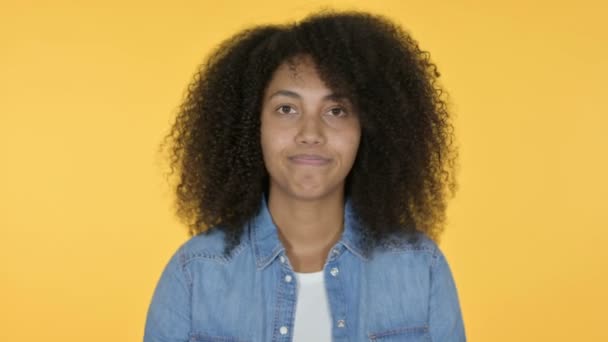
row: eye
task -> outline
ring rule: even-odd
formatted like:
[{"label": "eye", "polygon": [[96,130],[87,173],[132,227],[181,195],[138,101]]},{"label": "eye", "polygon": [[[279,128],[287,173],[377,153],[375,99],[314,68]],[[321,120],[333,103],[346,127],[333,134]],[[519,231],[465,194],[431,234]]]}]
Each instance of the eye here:
[{"label": "eye", "polygon": [[[339,107],[333,107],[335,108],[331,108],[329,112],[331,114],[334,116],[339,117],[346,116],[347,114],[347,112],[343,109],[345,108]],[[340,115],[341,114],[343,115]]]},{"label": "eye", "polygon": [[[278,111],[282,114],[291,114],[289,110],[289,109],[293,109],[293,107],[288,105],[282,105],[278,107],[277,110]],[[283,111],[286,109],[284,108],[287,108],[287,112]]]}]

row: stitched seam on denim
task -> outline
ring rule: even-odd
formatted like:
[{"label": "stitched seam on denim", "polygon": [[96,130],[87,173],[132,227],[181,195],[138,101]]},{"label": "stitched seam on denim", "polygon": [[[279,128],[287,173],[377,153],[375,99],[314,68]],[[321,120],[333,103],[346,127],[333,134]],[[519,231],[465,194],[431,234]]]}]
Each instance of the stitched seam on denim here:
[{"label": "stitched seam on denim", "polygon": [[345,240],[341,242],[347,247],[348,247],[349,251],[360,258],[364,261],[366,262],[370,260],[370,258],[362,253],[361,252],[350,240],[346,239],[343,239]]},{"label": "stitched seam on denim", "polygon": [[187,264],[194,260],[199,259],[203,259],[212,260],[217,262],[221,264],[226,264],[230,262],[235,257],[247,246],[247,242],[244,242],[239,245],[233,249],[232,253],[227,257],[220,254],[210,253],[205,251],[195,252],[184,252],[184,264]]},{"label": "stitched seam on denim", "polygon": [[[185,260],[185,256],[184,254],[180,254],[179,260],[180,262],[179,267],[180,265],[180,270],[186,280],[188,289],[188,298],[190,305],[192,302],[193,290],[193,282],[192,277],[188,270],[187,269]],[[193,322],[192,309],[191,305],[190,306],[189,314],[190,316],[190,328],[192,331],[193,325],[192,327]]]},{"label": "stitched seam on denim", "polygon": [[388,253],[402,253],[407,252],[418,251],[429,252],[434,253],[434,247],[423,246],[421,247],[393,247],[395,248],[390,247],[386,247],[385,251]]},{"label": "stitched seam on denim", "polygon": [[179,261],[180,259],[180,264],[179,264],[181,272],[183,273],[184,277],[186,280],[189,290],[192,291],[192,287],[193,281],[191,275],[187,269],[186,264],[187,266],[187,262],[186,255],[182,254],[180,254]]},{"label": "stitched seam on denim", "polygon": [[425,325],[426,326],[410,327],[405,327],[393,329],[376,333],[369,333],[368,336],[370,339],[374,340],[385,337],[403,333],[420,331],[421,332],[427,332],[429,331],[429,327]]},{"label": "stitched seam on denim", "polygon": [[277,330],[276,328],[278,324],[279,320],[279,300],[281,296],[280,291],[280,290],[276,292],[277,294],[275,298],[275,299],[274,314],[275,312],[273,323],[272,325],[273,329],[272,336],[272,341],[276,341],[277,337]]},{"label": "stitched seam on denim", "polygon": [[190,335],[191,339],[193,338],[198,339],[206,338],[207,339],[213,339],[213,341],[226,342],[248,342],[237,338],[232,337],[222,336],[211,335],[199,333],[195,333]]},{"label": "stitched seam on denim", "polygon": [[284,248],[280,246],[282,245],[277,245],[273,250],[268,257],[262,260],[258,263],[255,265],[259,268],[263,268],[267,266],[271,263],[271,261],[275,259],[283,249]]},{"label": "stitched seam on denim", "polygon": [[[261,251],[258,247],[258,241],[256,235],[256,230],[255,228],[251,226],[251,221],[249,224],[250,241],[254,252],[254,254],[256,265],[259,268],[266,264],[269,261],[266,259],[260,260],[261,254],[260,256]],[[275,253],[276,251],[276,247],[272,254],[271,255]]]},{"label": "stitched seam on denim", "polygon": [[434,269],[441,252],[438,246],[436,246],[434,251],[433,251],[431,263],[429,270],[429,292],[427,308],[427,321],[430,325],[431,310],[431,307],[433,283],[433,277]]},{"label": "stitched seam on denim", "polygon": [[437,263],[437,262],[442,255],[442,254],[438,246],[435,246],[435,248],[433,248],[433,251],[431,263],[431,269],[433,269]]},{"label": "stitched seam on denim", "polygon": [[[341,276],[337,278],[339,289],[341,291],[338,291],[337,296],[339,296],[338,301],[342,303],[344,310],[342,319],[346,319],[347,313],[351,312],[349,306],[348,308],[348,303],[345,298],[345,293],[344,289],[346,288],[345,284],[345,280],[343,276]],[[335,265],[340,268],[338,263],[336,261]],[[336,323],[332,322],[332,325]]]},{"label": "stitched seam on denim", "polygon": [[275,315],[273,323],[273,339],[271,340],[276,341],[278,337],[279,338],[277,334],[278,330],[277,328],[280,318],[279,311],[280,299],[286,295],[286,294],[282,292],[283,290],[282,289],[285,285],[282,284],[282,277],[283,269],[288,270],[289,270],[289,268],[286,264],[282,264],[280,267],[282,268],[279,271],[279,282],[277,294],[275,302]]}]

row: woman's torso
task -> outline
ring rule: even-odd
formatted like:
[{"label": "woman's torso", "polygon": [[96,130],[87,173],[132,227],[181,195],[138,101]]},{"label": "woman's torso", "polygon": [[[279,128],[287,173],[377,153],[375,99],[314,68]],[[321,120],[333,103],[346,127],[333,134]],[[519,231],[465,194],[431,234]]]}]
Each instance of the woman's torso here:
[{"label": "woman's torso", "polygon": [[[169,329],[182,329],[174,334],[190,341],[274,341],[292,341],[294,328],[297,293],[296,278],[266,207],[264,205],[258,217],[252,220],[243,234],[241,242],[229,256],[223,256],[223,232],[217,230],[193,237],[176,252],[160,280],[149,311],[146,329],[146,341],[162,341],[161,336]],[[330,251],[323,269],[323,276],[333,341],[465,341],[463,325],[455,285],[445,258],[436,244],[424,234],[418,233],[416,243],[404,238],[396,238],[376,249],[370,254],[364,253],[364,241],[358,238],[356,227],[348,205],[345,215],[345,226],[343,236]],[[183,284],[173,288],[171,282]],[[165,332],[155,325],[166,326]]]}]

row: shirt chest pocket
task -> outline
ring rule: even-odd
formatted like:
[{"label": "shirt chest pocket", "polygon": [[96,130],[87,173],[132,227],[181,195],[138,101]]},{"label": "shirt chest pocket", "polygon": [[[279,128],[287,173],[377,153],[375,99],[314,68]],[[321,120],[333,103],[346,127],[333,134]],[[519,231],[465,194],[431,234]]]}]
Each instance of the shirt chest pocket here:
[{"label": "shirt chest pocket", "polygon": [[415,326],[413,327],[402,327],[391,329],[373,332],[368,333],[369,341],[374,342],[374,341],[383,342],[394,342],[398,341],[403,342],[427,342],[431,341],[430,335],[429,331],[428,326]]}]

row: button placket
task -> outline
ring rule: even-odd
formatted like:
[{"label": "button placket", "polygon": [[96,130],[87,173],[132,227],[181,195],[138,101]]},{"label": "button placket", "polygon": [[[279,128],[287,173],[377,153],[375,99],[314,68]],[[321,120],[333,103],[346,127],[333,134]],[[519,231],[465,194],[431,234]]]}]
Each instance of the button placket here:
[{"label": "button placket", "polygon": [[331,276],[326,283],[328,294],[328,299],[330,303],[332,312],[333,324],[338,329],[334,331],[333,337],[339,339],[347,338],[348,332],[346,328],[346,321],[347,315],[342,282],[339,277],[340,269],[336,256],[340,254],[339,247],[335,247],[330,252],[331,256],[330,260],[326,266],[326,270]]},{"label": "button placket", "polygon": [[[281,298],[284,305],[293,301],[292,296],[295,296],[294,290],[297,286],[292,269],[287,256],[283,254],[279,254],[280,268],[281,268],[282,278],[281,282],[283,283],[282,287],[286,287],[285,291],[280,291],[282,294]],[[289,317],[293,317],[292,312],[295,308],[295,307],[284,307],[281,311],[284,313],[278,317],[278,334],[279,334],[282,342],[284,338],[288,338],[291,332],[289,326],[294,322],[290,322]]]}]

